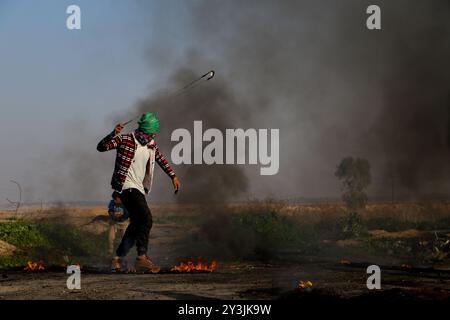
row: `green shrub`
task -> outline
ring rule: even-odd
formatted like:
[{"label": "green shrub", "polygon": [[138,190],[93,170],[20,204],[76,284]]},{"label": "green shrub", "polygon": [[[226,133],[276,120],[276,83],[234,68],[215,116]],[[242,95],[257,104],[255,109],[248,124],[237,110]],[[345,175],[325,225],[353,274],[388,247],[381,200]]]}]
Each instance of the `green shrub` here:
[{"label": "green shrub", "polygon": [[233,223],[234,233],[239,234],[245,234],[248,238],[253,240],[254,244],[254,253],[260,256],[271,256],[281,251],[288,250],[304,251],[307,250],[316,250],[316,248],[312,248],[315,241],[312,240],[313,230],[306,231],[302,229],[299,224],[290,217],[284,216],[275,211],[267,211],[269,212],[245,213],[234,214],[232,219]]},{"label": "green shrub", "polygon": [[30,260],[30,257],[27,256],[22,254],[13,254],[15,255],[0,256],[0,269],[3,268],[9,268],[18,266],[22,266],[26,264],[26,262]]},{"label": "green shrub", "polygon": [[81,230],[74,226],[62,223],[46,221],[42,221],[38,226],[39,230],[43,236],[47,239],[48,245],[43,247],[41,251],[43,253],[47,256],[66,256],[87,257],[93,255],[97,255],[106,250],[106,233],[98,235]]},{"label": "green shrub", "polygon": [[20,220],[12,219],[6,222],[0,223],[0,239],[22,249],[25,249],[37,246],[43,246],[47,244],[45,237],[42,234],[39,229],[39,225],[35,222]]},{"label": "green shrub", "polygon": [[72,225],[52,220],[27,220],[14,219],[0,223],[0,239],[9,243],[17,247],[17,251],[14,255],[0,257],[0,267],[8,267],[22,265],[29,260],[43,260],[47,264],[60,264],[66,262],[67,258],[73,262],[88,261],[85,259],[98,258],[105,254],[107,240],[106,231],[99,235],[81,230]]},{"label": "green shrub", "polygon": [[301,243],[302,241],[298,227],[295,223],[286,217],[281,215],[274,211],[259,213],[253,213],[237,215],[234,218],[235,223],[240,226],[255,232],[264,242],[279,243],[283,245],[295,245]]}]

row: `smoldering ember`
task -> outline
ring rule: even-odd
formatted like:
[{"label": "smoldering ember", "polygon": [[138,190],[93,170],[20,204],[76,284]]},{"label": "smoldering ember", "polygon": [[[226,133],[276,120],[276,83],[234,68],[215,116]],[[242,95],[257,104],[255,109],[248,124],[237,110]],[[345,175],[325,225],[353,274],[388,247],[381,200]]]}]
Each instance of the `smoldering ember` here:
[{"label": "smoldering ember", "polygon": [[[254,165],[258,163],[264,167],[260,168],[260,175],[274,175],[278,173],[279,167],[279,129],[270,129],[270,145],[268,139],[269,129],[255,129],[251,128],[245,130],[241,128],[225,130],[225,138],[221,130],[214,128],[209,128],[203,132],[203,125],[202,121],[194,121],[193,128],[193,138],[190,131],[184,128],[180,128],[173,131],[170,140],[178,142],[172,149],[171,157],[174,164],[216,164],[220,165],[225,164],[229,165],[236,164],[245,164],[248,158],[248,164]],[[210,142],[203,148],[203,142]],[[224,138],[225,140],[225,149],[224,146]]]}]

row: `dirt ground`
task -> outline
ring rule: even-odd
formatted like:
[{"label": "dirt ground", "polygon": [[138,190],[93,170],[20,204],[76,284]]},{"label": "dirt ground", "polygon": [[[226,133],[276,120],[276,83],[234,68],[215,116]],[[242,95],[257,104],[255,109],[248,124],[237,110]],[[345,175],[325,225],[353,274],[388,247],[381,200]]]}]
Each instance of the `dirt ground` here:
[{"label": "dirt ground", "polygon": [[250,267],[242,266],[236,267],[230,266],[220,271],[206,274],[104,274],[82,273],[81,284],[81,290],[68,290],[66,286],[67,275],[62,272],[38,273],[11,273],[4,275],[0,281],[0,299],[153,299],[244,299],[248,298],[263,299],[271,298],[269,294],[264,293],[271,285],[271,274],[263,267],[254,266]]},{"label": "dirt ground", "polygon": [[[439,265],[440,272],[429,266],[402,266],[402,262],[393,258],[384,258],[361,255],[348,261],[348,257],[336,255],[316,256],[305,256],[291,251],[281,259],[270,261],[218,261],[218,268],[211,273],[185,273],[177,274],[168,272],[159,274],[109,274],[107,261],[102,261],[90,266],[82,266],[81,281],[81,290],[69,290],[66,286],[67,274],[62,270],[48,270],[40,272],[27,272],[20,269],[4,270],[0,272],[0,299],[150,299],[154,300],[181,299],[256,299],[303,298],[307,296],[319,296],[320,298],[353,299],[375,294],[384,295],[390,299],[450,300],[450,265]],[[185,225],[161,219],[153,227],[150,239],[150,250],[152,259],[165,270],[180,262],[180,254],[173,245],[177,236],[186,235]],[[376,293],[370,292],[366,286],[367,275],[366,268],[370,264],[379,264],[382,270],[382,289]],[[78,213],[70,217],[75,225],[83,225],[99,212],[97,209],[89,213]],[[311,281],[312,287],[305,289],[296,289],[300,280]],[[98,224],[90,227],[101,230],[105,225]]]},{"label": "dirt ground", "polygon": [[[364,267],[359,266],[353,267],[324,261],[320,262],[310,261],[302,263],[279,265],[248,263],[223,264],[218,270],[211,273],[193,274],[115,274],[82,271],[81,290],[68,290],[66,286],[67,275],[63,272],[40,272],[33,273],[18,271],[3,272],[0,279],[0,299],[149,299],[154,300],[165,299],[275,299],[294,296],[298,294],[304,295],[320,293],[325,296],[346,299],[357,298],[369,293],[366,284],[367,275]],[[397,299],[407,296],[419,299],[446,300],[450,299],[450,273],[440,274],[436,272],[414,272],[382,269],[382,292],[394,292]],[[313,282],[313,287],[303,291],[295,289],[299,279]]]}]

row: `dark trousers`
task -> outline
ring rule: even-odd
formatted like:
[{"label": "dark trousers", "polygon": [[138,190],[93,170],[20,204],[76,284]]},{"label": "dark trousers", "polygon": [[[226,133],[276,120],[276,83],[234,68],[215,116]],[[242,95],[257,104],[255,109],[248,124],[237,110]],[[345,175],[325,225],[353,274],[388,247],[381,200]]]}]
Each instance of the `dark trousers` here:
[{"label": "dark trousers", "polygon": [[117,256],[122,257],[126,256],[131,248],[136,244],[136,247],[138,255],[147,254],[149,235],[152,225],[152,219],[151,212],[148,206],[144,195],[136,189],[128,189],[121,192],[121,199],[122,203],[129,213],[130,222],[127,228],[120,244],[116,252]]}]

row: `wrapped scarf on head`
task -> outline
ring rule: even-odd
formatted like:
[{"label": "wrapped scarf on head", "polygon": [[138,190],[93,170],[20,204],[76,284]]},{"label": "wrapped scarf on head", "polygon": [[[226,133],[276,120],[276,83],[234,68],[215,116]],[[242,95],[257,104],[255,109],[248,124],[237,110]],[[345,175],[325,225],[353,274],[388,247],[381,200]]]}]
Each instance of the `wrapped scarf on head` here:
[{"label": "wrapped scarf on head", "polygon": [[150,134],[155,133],[159,131],[159,121],[154,113],[148,112],[147,112],[143,114],[138,122],[139,127],[139,130],[146,134]]},{"label": "wrapped scarf on head", "polygon": [[154,134],[159,130],[159,121],[154,113],[147,112],[143,114],[138,122],[139,127],[135,132],[135,136],[138,141],[141,145],[147,145],[154,138]]}]

